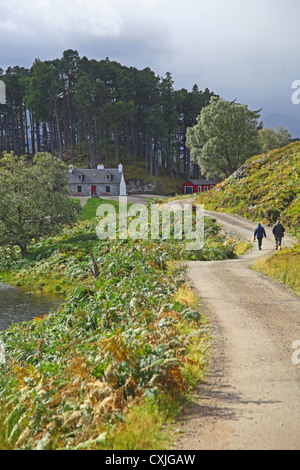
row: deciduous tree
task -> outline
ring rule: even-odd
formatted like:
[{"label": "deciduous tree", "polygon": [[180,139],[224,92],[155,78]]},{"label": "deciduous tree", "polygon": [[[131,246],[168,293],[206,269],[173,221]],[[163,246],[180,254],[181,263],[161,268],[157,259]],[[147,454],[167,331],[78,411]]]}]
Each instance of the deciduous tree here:
[{"label": "deciduous tree", "polygon": [[36,239],[42,236],[50,235],[54,233],[66,224],[72,223],[76,218],[78,210],[71,198],[69,198],[68,181],[68,168],[61,160],[46,153],[39,153],[35,155],[33,164],[29,165],[24,157],[16,157],[13,153],[4,155],[0,162],[0,244],[5,245],[19,246],[23,258],[27,253],[27,248],[32,239]]},{"label": "deciduous tree", "polygon": [[204,175],[214,178],[223,179],[230,175],[250,157],[259,152],[258,133],[260,125],[258,121],[260,111],[252,111],[248,109],[247,105],[239,104],[234,101],[229,101],[213,96],[210,100],[209,105],[203,108],[197,119],[197,124],[187,129],[187,145],[191,152],[191,156],[194,161],[198,163]]},{"label": "deciduous tree", "polygon": [[259,129],[259,141],[261,148],[261,150],[264,154],[270,150],[283,147],[289,144],[291,140],[291,135],[288,130],[283,127],[284,126],[279,126],[276,131],[270,128]]}]

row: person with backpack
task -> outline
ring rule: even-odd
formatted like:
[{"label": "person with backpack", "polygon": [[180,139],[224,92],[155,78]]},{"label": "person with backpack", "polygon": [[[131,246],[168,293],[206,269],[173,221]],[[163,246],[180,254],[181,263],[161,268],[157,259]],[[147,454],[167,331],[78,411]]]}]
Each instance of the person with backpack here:
[{"label": "person with backpack", "polygon": [[280,220],[277,220],[277,221],[273,227],[272,228],[272,232],[274,236],[276,250],[279,249],[280,251],[281,247],[282,239],[283,239],[285,230],[284,226],[281,224]]},{"label": "person with backpack", "polygon": [[254,233],[254,242],[257,238],[258,243],[258,247],[260,251],[262,248],[262,241],[265,236],[266,239],[266,233],[264,227],[260,224],[262,223],[258,223],[258,225],[255,230]]}]

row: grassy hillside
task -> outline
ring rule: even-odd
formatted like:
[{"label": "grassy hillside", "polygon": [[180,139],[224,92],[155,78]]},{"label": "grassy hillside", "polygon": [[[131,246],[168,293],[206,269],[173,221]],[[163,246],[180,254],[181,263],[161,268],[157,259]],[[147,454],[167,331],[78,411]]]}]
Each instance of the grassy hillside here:
[{"label": "grassy hillside", "polygon": [[218,184],[213,190],[201,195],[197,198],[198,203],[204,203],[207,209],[227,212],[240,215],[254,221],[260,221],[266,224],[273,224],[279,216],[288,229],[295,235],[300,236],[300,141],[280,149],[276,149],[262,155],[256,156],[250,159],[236,172],[226,180]]},{"label": "grassy hillside", "polygon": [[[286,228],[290,232],[298,239],[300,238],[300,142],[290,144],[284,148],[273,150],[263,155],[256,156],[250,159],[234,174],[226,180],[217,185],[213,190],[201,195],[195,200],[199,203],[204,203],[206,209],[237,214],[255,222],[261,221],[265,224],[273,225],[277,218],[281,219]],[[284,284],[300,296],[300,244],[296,243],[294,247],[279,252],[266,259],[259,259],[254,265],[254,269]]]}]

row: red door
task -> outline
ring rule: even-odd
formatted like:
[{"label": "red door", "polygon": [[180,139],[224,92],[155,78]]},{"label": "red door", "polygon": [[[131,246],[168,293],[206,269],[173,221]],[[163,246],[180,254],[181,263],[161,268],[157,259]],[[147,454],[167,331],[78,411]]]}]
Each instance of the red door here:
[{"label": "red door", "polygon": [[96,195],[96,186],[92,185],[91,188],[91,193],[92,197],[94,195]]}]

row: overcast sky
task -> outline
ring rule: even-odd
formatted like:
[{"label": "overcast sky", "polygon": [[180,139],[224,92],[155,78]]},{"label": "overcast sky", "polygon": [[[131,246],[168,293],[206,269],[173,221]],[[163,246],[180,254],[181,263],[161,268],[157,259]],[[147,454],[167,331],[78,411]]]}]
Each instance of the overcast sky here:
[{"label": "overcast sky", "polygon": [[[125,65],[139,68],[149,67],[158,75],[163,76],[170,71],[176,89],[183,88],[190,90],[196,82],[201,90],[207,87],[225,99],[234,99],[248,105],[250,109],[262,109],[262,119],[273,113],[287,115],[299,120],[299,138],[300,134],[300,105],[292,104],[292,82],[300,79],[300,0],[295,0],[0,0],[0,65],[3,69],[16,65],[30,67],[36,58],[43,60],[61,57],[65,49],[76,49],[80,55],[99,60],[108,57]],[[286,124],[283,117],[277,124]],[[271,122],[269,117],[264,124]]]}]

